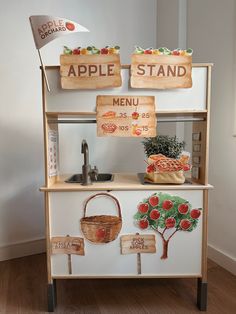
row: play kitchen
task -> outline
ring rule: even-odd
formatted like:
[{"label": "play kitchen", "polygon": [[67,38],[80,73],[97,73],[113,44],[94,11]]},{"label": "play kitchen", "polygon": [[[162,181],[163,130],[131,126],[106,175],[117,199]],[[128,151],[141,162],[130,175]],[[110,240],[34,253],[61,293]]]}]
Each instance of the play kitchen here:
[{"label": "play kitchen", "polygon": [[42,78],[45,157],[45,185],[41,189],[45,195],[48,283],[48,310],[53,311],[56,304],[56,281],[61,279],[90,278],[197,278],[197,304],[200,310],[206,310],[207,302],[207,230],[208,190],[212,188],[208,183],[208,159],[211,64],[192,64],[191,50],[176,50],[171,52],[167,48],[149,49],[136,48],[131,58],[131,65],[120,65],[119,47],[107,47],[100,49],[92,46],[75,50],[66,47],[60,58],[61,66],[46,66],[51,91],[47,90],[44,79]]}]

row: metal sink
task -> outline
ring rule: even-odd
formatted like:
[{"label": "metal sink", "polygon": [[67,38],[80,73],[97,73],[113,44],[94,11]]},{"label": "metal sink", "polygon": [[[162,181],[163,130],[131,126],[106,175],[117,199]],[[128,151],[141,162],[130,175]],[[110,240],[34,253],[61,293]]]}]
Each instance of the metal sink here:
[{"label": "metal sink", "polygon": [[[97,179],[92,179],[92,182],[102,182],[113,181],[113,175],[109,173],[100,173],[99,175],[98,173]],[[83,181],[82,174],[75,174],[64,181],[67,183],[82,183]]]}]

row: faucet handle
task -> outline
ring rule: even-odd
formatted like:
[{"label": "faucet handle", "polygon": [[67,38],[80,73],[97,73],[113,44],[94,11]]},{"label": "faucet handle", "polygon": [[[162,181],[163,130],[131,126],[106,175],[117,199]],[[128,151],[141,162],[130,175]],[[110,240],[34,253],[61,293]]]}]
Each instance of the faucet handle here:
[{"label": "faucet handle", "polygon": [[95,165],[94,168],[91,169],[90,174],[91,178],[93,181],[97,181],[98,175],[99,172],[97,167]]}]

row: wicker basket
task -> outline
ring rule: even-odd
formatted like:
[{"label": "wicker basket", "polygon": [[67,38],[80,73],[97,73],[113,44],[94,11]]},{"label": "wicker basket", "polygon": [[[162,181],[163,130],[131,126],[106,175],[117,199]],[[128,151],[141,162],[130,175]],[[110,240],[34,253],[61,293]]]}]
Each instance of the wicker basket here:
[{"label": "wicker basket", "polygon": [[[122,225],[121,208],[118,200],[113,196],[107,193],[99,193],[94,195],[87,199],[85,203],[84,210],[84,217],[80,219],[81,229],[85,237],[85,238],[92,242],[97,243],[107,243],[112,241],[116,239],[121,229]],[[87,205],[91,200],[100,196],[109,197],[113,199],[116,204],[118,212],[118,216],[103,215],[91,216],[86,216]]]}]

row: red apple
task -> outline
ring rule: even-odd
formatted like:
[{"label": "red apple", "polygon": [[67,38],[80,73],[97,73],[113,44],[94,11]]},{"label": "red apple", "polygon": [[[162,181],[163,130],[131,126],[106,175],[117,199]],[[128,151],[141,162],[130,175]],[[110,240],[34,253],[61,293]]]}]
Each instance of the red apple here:
[{"label": "red apple", "polygon": [[180,55],[180,52],[178,50],[174,50],[173,52],[172,50],[172,55]]},{"label": "red apple", "polygon": [[79,55],[80,55],[80,50],[77,48],[73,50],[72,53],[72,54]]},{"label": "red apple", "polygon": [[149,205],[146,203],[140,203],[138,206],[138,211],[143,214],[147,213],[149,209]]},{"label": "red apple", "polygon": [[149,199],[149,201],[150,205],[154,207],[158,205],[159,201],[159,198],[156,196],[151,196]]},{"label": "red apple", "polygon": [[101,50],[101,54],[108,54],[109,52],[108,48],[102,48]]},{"label": "red apple", "polygon": [[132,119],[133,119],[137,120],[139,117],[139,113],[135,111],[135,112],[132,113]]},{"label": "red apple", "polygon": [[141,135],[142,131],[141,129],[136,129],[135,133],[137,136]]},{"label": "red apple", "polygon": [[99,228],[98,230],[97,228],[96,235],[97,239],[104,239],[105,235],[106,235],[106,231],[105,228]]},{"label": "red apple", "polygon": [[195,209],[191,210],[190,214],[191,218],[196,219],[198,219],[200,217],[201,213],[202,212],[198,209]]},{"label": "red apple", "polygon": [[189,208],[188,204],[184,203],[182,205],[181,203],[178,207],[178,210],[180,214],[187,214],[189,209]]},{"label": "red apple", "polygon": [[148,49],[144,51],[144,54],[152,54],[152,50],[148,50]]},{"label": "red apple", "polygon": [[165,220],[165,224],[166,228],[171,228],[175,227],[176,221],[174,217],[170,217]]},{"label": "red apple", "polygon": [[191,169],[191,165],[189,164],[184,164],[183,167],[183,171],[189,171]]},{"label": "red apple", "polygon": [[141,219],[139,222],[139,226],[141,229],[145,229],[148,228],[149,224],[148,220],[146,219]]},{"label": "red apple", "polygon": [[149,165],[148,165],[146,169],[147,174],[148,173],[150,173],[154,172],[155,168],[153,164]]},{"label": "red apple", "polygon": [[154,209],[150,212],[150,218],[153,220],[158,220],[160,216],[160,212],[158,210]]},{"label": "red apple", "polygon": [[184,219],[180,221],[180,225],[181,229],[186,230],[187,230],[191,227],[192,223],[187,219]]},{"label": "red apple", "polygon": [[75,25],[74,24],[70,22],[66,22],[65,27],[66,25],[66,28],[70,31],[74,31],[75,27]]},{"label": "red apple", "polygon": [[173,206],[173,202],[170,200],[165,200],[164,202],[163,200],[162,207],[164,210],[170,210]]}]

